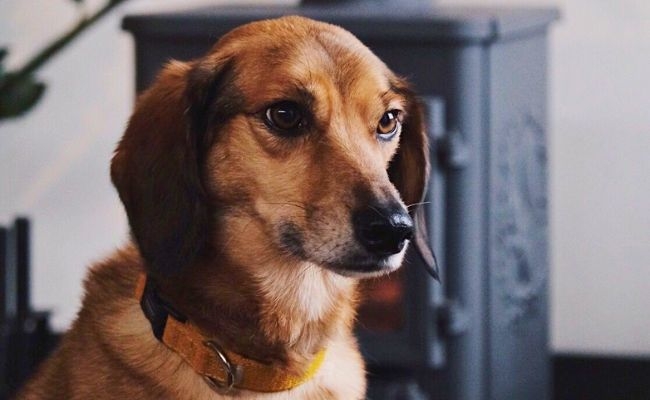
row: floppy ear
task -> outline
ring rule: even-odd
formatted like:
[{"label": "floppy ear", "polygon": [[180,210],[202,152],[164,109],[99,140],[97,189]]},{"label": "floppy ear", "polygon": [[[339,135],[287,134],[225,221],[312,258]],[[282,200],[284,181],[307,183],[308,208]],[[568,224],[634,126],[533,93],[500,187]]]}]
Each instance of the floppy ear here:
[{"label": "floppy ear", "polygon": [[422,105],[415,95],[403,82],[393,85],[397,91],[406,97],[408,102],[405,119],[403,123],[399,147],[389,167],[388,171],[391,182],[395,185],[414,220],[416,230],[414,243],[424,262],[427,270],[434,278],[438,280],[438,268],[434,253],[431,248],[426,225],[424,209],[421,203],[425,195],[428,182],[429,170],[429,147],[428,138],[425,128]]},{"label": "floppy ear", "polygon": [[212,213],[207,201],[202,179],[202,162],[210,143],[211,119],[207,116],[210,112],[211,103],[217,96],[211,92],[219,89],[219,82],[224,78],[223,67],[228,63],[213,63],[208,66],[197,63],[170,62],[162,71],[152,86],[139,97],[133,114],[112,159],[111,170],[112,180],[125,207],[133,237],[147,266],[147,272],[156,276],[174,275],[197,260],[207,249],[212,228]]}]

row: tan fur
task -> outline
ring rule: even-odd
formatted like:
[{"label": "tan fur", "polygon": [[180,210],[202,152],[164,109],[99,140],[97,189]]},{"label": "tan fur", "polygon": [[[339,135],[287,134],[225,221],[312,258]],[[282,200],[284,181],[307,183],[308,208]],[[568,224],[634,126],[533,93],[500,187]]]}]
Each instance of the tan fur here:
[{"label": "tan fur", "polygon": [[[349,255],[359,251],[350,221],[352,211],[370,199],[393,199],[404,206],[420,201],[426,180],[427,150],[419,108],[401,80],[352,35],[337,27],[294,16],[246,25],[225,36],[205,57],[188,63],[174,62],[167,65],[151,88],[141,96],[113,160],[112,177],[126,208],[135,241],[89,271],[82,310],[53,356],[45,362],[18,398],[25,399],[222,399],[181,358],[156,340],[133,294],[137,274],[145,272],[156,281],[161,296],[209,336],[229,350],[288,371],[302,371],[320,349],[327,348],[326,359],[315,377],[297,388],[279,393],[234,392],[244,399],[362,399],[365,395],[365,370],[352,331],[357,300],[355,276],[374,276],[399,267],[405,250],[391,257],[384,269],[375,273],[352,273]],[[283,99],[299,100],[309,94],[309,134],[287,139],[274,134],[262,123],[265,107]],[[375,136],[376,123],[388,109],[403,109],[405,116],[400,139],[381,143]],[[301,243],[297,251],[287,244],[294,233]]]}]

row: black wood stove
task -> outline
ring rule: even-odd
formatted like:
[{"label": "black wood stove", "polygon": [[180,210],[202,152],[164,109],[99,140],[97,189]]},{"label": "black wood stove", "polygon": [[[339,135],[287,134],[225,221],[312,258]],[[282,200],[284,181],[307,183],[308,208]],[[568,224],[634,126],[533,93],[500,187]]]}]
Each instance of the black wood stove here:
[{"label": "black wood stove", "polygon": [[549,24],[559,16],[554,9],[509,9],[445,8],[430,5],[428,1],[366,1],[307,1],[296,7],[214,7],[181,12],[128,16],[123,27],[134,35],[136,48],[137,90],[145,88],[168,59],[191,59],[203,54],[219,37],[236,26],[255,20],[291,14],[298,14],[340,25],[355,34],[396,72],[409,78],[428,105],[429,129],[432,140],[433,172],[426,205],[433,244],[443,270],[441,285],[426,277],[415,256],[409,257],[409,264],[393,277],[374,282],[360,311],[358,335],[371,370],[370,399],[539,400],[550,397],[550,367],[548,350],[547,163],[546,141],[547,119],[547,32]]},{"label": "black wood stove", "polygon": [[57,338],[49,328],[49,313],[44,311],[34,311],[30,304],[30,221],[26,218],[17,218],[11,226],[0,226],[0,399],[5,399],[15,392],[56,344]]}]

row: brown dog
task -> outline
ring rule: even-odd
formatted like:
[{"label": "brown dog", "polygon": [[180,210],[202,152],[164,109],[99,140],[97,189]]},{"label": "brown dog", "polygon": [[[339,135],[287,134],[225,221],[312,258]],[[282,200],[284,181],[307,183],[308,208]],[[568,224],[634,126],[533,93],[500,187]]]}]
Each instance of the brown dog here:
[{"label": "brown dog", "polygon": [[355,316],[357,278],[380,276],[398,268],[414,232],[413,217],[426,185],[428,149],[419,107],[406,85],[351,34],[337,27],[296,16],[248,24],[225,35],[205,57],[188,63],[171,62],[140,98],[112,162],[112,179],[125,206],[134,242],[91,270],[85,283],[86,293],[79,316],[54,353],[18,397],[24,399],[217,399],[231,396],[249,399],[364,399],[366,381],[363,363],[351,330]]}]

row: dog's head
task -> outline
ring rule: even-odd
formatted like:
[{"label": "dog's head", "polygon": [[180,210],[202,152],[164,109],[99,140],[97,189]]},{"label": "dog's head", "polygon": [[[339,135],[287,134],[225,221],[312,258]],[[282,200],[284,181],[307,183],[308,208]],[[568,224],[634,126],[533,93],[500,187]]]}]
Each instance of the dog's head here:
[{"label": "dog's head", "polygon": [[[352,35],[341,28],[296,16],[248,24],[225,35],[205,57],[188,63],[173,62],[167,65],[151,88],[141,96],[112,162],[112,179],[125,206],[134,238],[152,275],[175,274],[199,259],[225,251],[225,247],[236,243],[242,252],[262,248],[288,260],[307,261],[346,275],[369,276],[392,271],[400,266],[408,243],[422,236],[424,225],[413,222],[426,185],[428,169],[428,149],[420,107],[408,86]],[[431,254],[422,239],[421,253]],[[254,242],[241,248],[249,236]]]}]

